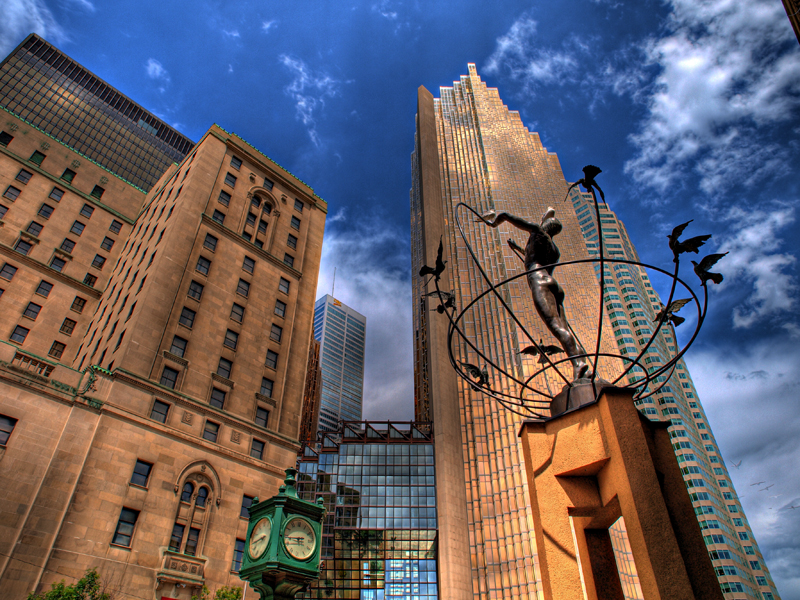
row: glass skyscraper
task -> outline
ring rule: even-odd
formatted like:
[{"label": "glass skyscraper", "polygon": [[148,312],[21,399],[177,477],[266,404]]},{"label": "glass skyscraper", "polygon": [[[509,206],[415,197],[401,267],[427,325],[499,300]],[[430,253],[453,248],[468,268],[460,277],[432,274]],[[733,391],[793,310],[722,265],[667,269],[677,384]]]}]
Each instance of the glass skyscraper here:
[{"label": "glass skyscraper", "polygon": [[[779,598],[778,594],[745,515],[714,437],[685,362],[681,358],[670,381],[650,397],[637,401],[639,410],[652,420],[671,421],[670,436],[710,555],[722,589],[728,598]],[[646,271],[634,265],[606,263],[605,279],[605,303],[620,353],[636,357],[651,338],[656,315],[663,305]],[[607,205],[600,204],[600,223],[598,223],[591,194],[572,189],[570,195],[590,255],[598,255],[599,237],[603,239],[605,253],[608,258],[635,261],[640,260],[623,223]],[[649,369],[655,370],[678,351],[674,327],[666,323],[660,330],[644,357],[645,364],[654,364]],[[634,367],[629,376],[632,381],[640,377],[641,369]],[[594,267],[599,279],[600,264]],[[660,375],[658,383],[663,383],[664,377]]]},{"label": "glass skyscraper", "polygon": [[0,65],[0,106],[97,163],[112,173],[145,191],[151,188],[171,164],[181,162],[194,146],[192,141],[116,90],[36,34],[30,34]]},{"label": "glass skyscraper", "polygon": [[321,442],[313,447],[306,447],[299,461],[298,492],[301,498],[311,501],[323,497],[327,511],[323,527],[321,576],[308,592],[297,597],[328,599],[337,598],[360,600],[434,600],[438,599],[436,538],[437,530],[434,451],[429,428],[409,423],[346,422],[335,431],[321,435]]},{"label": "glass skyscraper", "polygon": [[340,421],[360,421],[362,415],[366,317],[329,295],[325,295],[315,302],[314,325],[314,338],[320,342],[320,364],[322,372],[322,386],[319,414],[319,431],[338,430]]},{"label": "glass skyscraper", "polygon": [[[415,418],[432,421],[436,445],[440,567],[440,587],[449,598],[540,598],[538,563],[523,460],[517,436],[520,418],[457,378],[448,357],[448,319],[432,311],[439,302],[425,294],[434,288],[412,276],[415,356]],[[412,155],[411,224],[412,274],[434,261],[441,238],[448,266],[439,281],[441,289],[455,294],[457,311],[488,288],[456,227],[457,205],[461,201],[481,213],[491,210],[505,211],[537,223],[550,205],[564,228],[556,239],[562,262],[589,258],[597,254],[584,210],[578,210],[585,197],[574,191],[575,206],[564,202],[568,186],[556,155],[544,148],[538,135],[524,127],[518,113],[505,107],[496,89],[487,88],[471,63],[466,74],[434,98],[425,88],[419,88],[415,149]],[[674,418],[673,438],[682,451],[684,472],[725,597],[777,598],[752,538],[683,363],[669,387],[639,408],[651,418]],[[659,301],[645,274],[607,265],[613,276],[604,307],[601,352],[638,354],[638,341],[650,328]],[[491,293],[464,314],[463,329],[469,341],[495,364],[524,380],[537,366],[535,359],[518,353],[530,342]],[[579,340],[594,350],[600,300],[595,264],[586,263],[560,266],[554,274],[565,291],[565,312]],[[524,266],[506,242],[511,239],[524,248],[528,235],[505,224],[494,230],[461,212],[464,234],[493,283],[524,273]],[[505,300],[539,343],[558,344],[536,314],[524,277],[500,288]],[[616,557],[629,598],[637,597],[636,571],[626,552],[624,523],[617,523],[614,530]],[[605,241],[609,258],[637,257],[622,225]],[[659,364],[677,345],[667,330],[643,362]],[[482,359],[464,342],[453,342],[455,360],[482,365]],[[621,372],[621,361],[601,360],[596,371],[612,382]],[[489,368],[490,388],[511,393],[507,381]],[[564,382],[551,372],[546,381],[553,393],[560,390]],[[470,547],[470,555],[463,561],[463,548]],[[604,220],[614,219],[606,210]]]}]

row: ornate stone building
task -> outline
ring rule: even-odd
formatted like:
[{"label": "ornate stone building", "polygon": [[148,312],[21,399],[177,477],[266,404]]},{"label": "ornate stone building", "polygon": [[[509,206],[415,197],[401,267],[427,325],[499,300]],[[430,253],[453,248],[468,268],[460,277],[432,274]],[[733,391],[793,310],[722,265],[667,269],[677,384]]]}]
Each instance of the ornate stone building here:
[{"label": "ornate stone building", "polygon": [[[188,599],[201,586],[243,585],[236,575],[241,561],[250,501],[276,493],[287,467],[294,465],[299,447],[300,417],[312,329],[314,299],[327,206],[310,187],[238,137],[215,125],[145,189],[124,178],[149,161],[145,154],[119,153],[118,159],[136,164],[103,163],[113,151],[91,159],[58,131],[47,133],[5,103],[0,122],[0,417],[0,588],[4,599],[21,599],[62,579],[72,581],[96,566],[104,581],[131,597]],[[121,107],[128,100],[84,69],[91,90],[65,84],[63,93],[84,98],[101,89]],[[48,43],[36,81],[64,80],[52,63],[65,64]],[[151,128],[122,128],[120,136],[156,136],[166,130],[147,113],[133,115]],[[77,107],[70,116],[77,124],[83,116]],[[94,107],[104,99],[76,104]]]}]

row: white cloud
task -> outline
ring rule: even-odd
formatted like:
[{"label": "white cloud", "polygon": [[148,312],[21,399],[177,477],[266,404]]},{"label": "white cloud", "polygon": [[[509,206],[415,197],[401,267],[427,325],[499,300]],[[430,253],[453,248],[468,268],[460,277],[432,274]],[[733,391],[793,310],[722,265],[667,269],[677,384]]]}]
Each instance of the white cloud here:
[{"label": "white cloud", "polygon": [[0,56],[5,57],[30,33],[35,33],[52,43],[59,44],[66,41],[67,37],[63,29],[55,20],[51,12],[42,0],[5,0],[0,21]]},{"label": "white cloud", "polygon": [[238,38],[240,37],[240,33],[236,30],[232,30],[230,31],[226,30],[222,30],[223,34],[228,37],[234,38]]},{"label": "white cloud", "polygon": [[233,73],[234,71],[232,64],[229,64],[228,67],[228,73]]},{"label": "white cloud", "polygon": [[148,77],[155,80],[160,80],[167,83],[171,80],[168,72],[159,61],[153,58],[149,58],[145,66]]},{"label": "white cloud", "polygon": [[319,109],[324,106],[326,97],[334,97],[339,93],[340,82],[325,73],[314,72],[303,60],[283,54],[279,58],[280,62],[293,74],[294,78],[284,90],[295,102],[296,112],[296,118],[305,125],[312,143],[317,147],[321,147],[321,141],[316,128],[316,121],[315,116]]},{"label": "white cloud", "polygon": [[93,3],[89,0],[69,0],[69,3],[74,5],[88,12],[95,12],[95,7]]},{"label": "white cloud", "polygon": [[364,419],[413,420],[413,360],[411,306],[411,288],[408,271],[409,253],[407,234],[394,224],[375,216],[361,215],[358,221],[349,219],[350,230],[344,232],[332,224],[346,221],[343,209],[328,217],[316,298],[331,292],[335,267],[335,297],[367,317],[364,399]]},{"label": "white cloud", "polygon": [[[626,171],[638,182],[648,184],[662,192],[675,185],[692,169],[699,175],[701,189],[708,193],[721,193],[736,184],[750,185],[766,177],[789,172],[788,151],[763,140],[759,129],[791,119],[800,104],[800,52],[790,28],[785,25],[786,15],[780,3],[764,0],[742,3],[735,0],[670,0],[669,35],[645,43],[646,66],[658,66],[660,71],[646,99],[648,114],[637,133],[630,137],[639,153],[626,164]],[[640,78],[634,69],[618,78],[617,92],[624,89],[626,77],[635,84]]]},{"label": "white cloud", "polygon": [[392,10],[390,7],[391,2],[388,0],[383,0],[377,4],[372,5],[372,11],[378,13],[383,17],[393,21],[398,19],[398,13],[396,10]]},{"label": "white cloud", "polygon": [[794,255],[780,251],[783,242],[779,235],[780,231],[794,222],[794,208],[786,206],[780,206],[770,211],[759,209],[730,208],[723,219],[731,224],[730,232],[720,240],[720,250],[730,252],[719,264],[719,270],[732,282],[740,280],[752,285],[753,291],[744,303],[733,310],[734,327],[749,328],[765,318],[778,315],[785,316],[795,306],[796,282],[786,270],[797,262]]},{"label": "white cloud", "polygon": [[277,20],[274,19],[272,20],[262,22],[261,28],[265,33],[270,31],[273,28],[277,26]]}]

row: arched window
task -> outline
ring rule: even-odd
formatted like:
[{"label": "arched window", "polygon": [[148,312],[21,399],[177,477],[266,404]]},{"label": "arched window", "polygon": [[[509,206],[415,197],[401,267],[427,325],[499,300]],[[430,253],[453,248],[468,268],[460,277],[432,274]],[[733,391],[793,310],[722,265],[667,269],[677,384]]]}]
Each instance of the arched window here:
[{"label": "arched window", "polygon": [[181,497],[181,502],[190,503],[192,495],[194,490],[194,486],[189,481],[184,485]]},{"label": "arched window", "polygon": [[204,487],[199,487],[198,494],[196,500],[196,505],[199,507],[206,507],[206,502],[208,495],[208,489]]},{"label": "arched window", "polygon": [[272,211],[272,206],[269,202],[265,202],[264,204],[263,211],[266,215],[270,215]]}]

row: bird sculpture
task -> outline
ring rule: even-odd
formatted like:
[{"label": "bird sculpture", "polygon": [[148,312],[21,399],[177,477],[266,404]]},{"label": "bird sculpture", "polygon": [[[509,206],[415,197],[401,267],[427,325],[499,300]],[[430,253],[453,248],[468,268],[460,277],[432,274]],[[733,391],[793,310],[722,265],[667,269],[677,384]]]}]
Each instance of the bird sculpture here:
[{"label": "bird sculpture", "polygon": [[544,345],[541,339],[538,346],[534,345],[527,346],[518,353],[533,356],[539,355],[538,363],[543,364],[546,360],[545,355],[549,356],[560,353],[564,353],[564,351],[561,347],[554,345]]},{"label": "bird sculpture", "polygon": [[702,259],[699,264],[693,260],[691,261],[694,266],[694,270],[700,279],[704,287],[709,279],[716,284],[720,284],[723,280],[723,275],[719,273],[715,273],[709,272],[709,269],[721,259],[729,253],[727,252],[720,254],[710,254]]},{"label": "bird sculpture", "polygon": [[454,294],[447,292],[435,291],[423,295],[423,297],[437,297],[443,302],[434,309],[430,309],[442,315],[447,308],[455,308],[455,298]]},{"label": "bird sculpture", "polygon": [[685,229],[693,220],[692,220],[677,226],[673,230],[671,234],[667,236],[669,240],[669,246],[673,253],[675,262],[677,262],[679,254],[690,252],[699,253],[699,249],[706,241],[712,237],[711,234],[696,236],[683,241],[678,239]]},{"label": "bird sculpture", "polygon": [[669,306],[661,309],[655,316],[654,323],[660,322],[664,320],[668,320],[672,322],[673,326],[677,326],[684,322],[685,318],[673,314],[679,311],[684,306],[689,303],[692,299],[680,299],[671,302]]},{"label": "bird sculpture", "polygon": [[489,377],[486,365],[481,369],[472,364],[464,362],[460,362],[467,374],[467,375],[476,380],[477,385],[473,384],[473,388],[477,390],[481,387],[485,387],[488,388],[488,381]]},{"label": "bird sculpture", "polygon": [[594,178],[603,171],[599,167],[592,165],[587,165],[582,170],[585,176],[569,186],[567,193],[567,198],[571,189],[579,185],[583,185],[587,192],[591,192],[593,187],[599,193],[603,202],[605,202],[604,194],[602,190],[596,182]]},{"label": "bird sculpture", "polygon": [[442,261],[443,253],[443,243],[441,237],[436,260],[434,268],[426,265],[421,267],[419,274],[422,277],[430,275],[438,282],[445,268],[446,261]]}]

